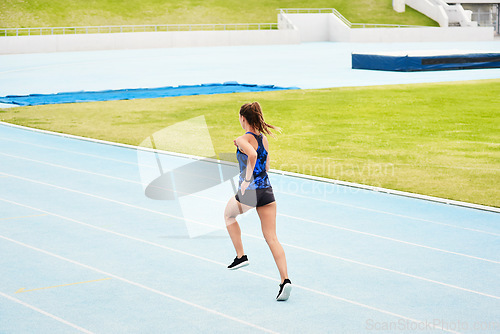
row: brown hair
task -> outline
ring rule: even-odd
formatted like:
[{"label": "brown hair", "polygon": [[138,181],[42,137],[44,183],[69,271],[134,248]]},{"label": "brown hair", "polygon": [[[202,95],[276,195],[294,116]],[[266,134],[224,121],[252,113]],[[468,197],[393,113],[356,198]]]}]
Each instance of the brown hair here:
[{"label": "brown hair", "polygon": [[252,103],[247,103],[241,106],[240,111],[240,115],[245,117],[245,118],[249,124],[260,132],[273,136],[275,135],[269,129],[273,129],[280,132],[280,128],[276,127],[265,122],[260,104],[257,101]]}]

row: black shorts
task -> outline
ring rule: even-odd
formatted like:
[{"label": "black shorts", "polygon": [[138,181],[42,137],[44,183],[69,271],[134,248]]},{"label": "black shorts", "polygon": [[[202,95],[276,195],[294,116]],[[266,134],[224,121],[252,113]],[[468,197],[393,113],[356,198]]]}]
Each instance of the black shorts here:
[{"label": "black shorts", "polygon": [[238,190],[238,192],[235,196],[236,200],[241,203],[253,207],[259,207],[264,206],[273,202],[275,202],[275,199],[272,187],[257,189],[246,189],[244,195],[241,194],[241,190]]}]

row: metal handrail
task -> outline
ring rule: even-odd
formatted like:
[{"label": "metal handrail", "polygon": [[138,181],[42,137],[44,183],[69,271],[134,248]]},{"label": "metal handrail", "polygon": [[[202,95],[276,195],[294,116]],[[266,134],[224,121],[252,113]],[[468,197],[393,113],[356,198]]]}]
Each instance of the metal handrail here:
[{"label": "metal handrail", "polygon": [[338,17],[340,19],[347,25],[351,27],[352,23],[348,20],[334,8],[286,8],[282,9],[277,9],[279,10],[281,14],[296,14],[323,13],[328,13],[326,14],[332,13]]},{"label": "metal handrail", "polygon": [[295,30],[297,30],[297,28],[293,23],[288,17],[284,11],[282,10],[280,10],[281,17],[285,20],[286,24],[286,26],[285,24],[286,29]]},{"label": "metal handrail", "polygon": [[333,10],[336,10],[333,8],[280,8],[282,9],[277,9],[284,12],[285,13],[329,13]]},{"label": "metal handrail", "polygon": [[344,23],[350,28],[351,28],[353,24],[339,12],[336,9],[332,8],[332,13],[336,16]]},{"label": "metal handrail", "polygon": [[0,37],[11,36],[53,35],[66,34],[83,34],[106,33],[142,32],[158,32],[181,31],[213,31],[236,30],[274,30],[278,29],[278,23],[237,23],[233,24],[178,24],[156,25],[121,25],[99,26],[86,26],[64,27],[46,27],[24,28],[0,28]]},{"label": "metal handrail", "polygon": [[353,28],[421,28],[430,27],[428,26],[408,25],[388,24],[380,24],[360,23],[352,23],[351,26]]},{"label": "metal handrail", "polygon": [[321,14],[324,13],[328,14],[332,13],[350,28],[365,28],[369,27],[374,28],[400,28],[427,27],[425,26],[409,25],[387,24],[381,24],[359,23],[352,23],[346,18],[338,11],[334,8],[286,8],[284,9],[279,9],[280,13],[289,14],[300,14],[317,13]]},{"label": "metal handrail", "polygon": [[[235,23],[233,24],[177,24],[155,25],[121,25],[99,26],[50,27],[20,28],[0,28],[0,37],[13,36],[19,36],[73,34],[115,33],[136,32],[158,32],[181,31],[203,31],[236,30],[274,30],[278,29],[278,23]],[[332,13],[350,28],[365,28],[369,27],[376,28],[383,28],[422,27],[424,26],[407,25],[385,24],[352,23],[334,8],[287,8],[283,9],[278,9],[281,14],[320,13]],[[284,15],[287,29],[297,29],[285,14]]]}]

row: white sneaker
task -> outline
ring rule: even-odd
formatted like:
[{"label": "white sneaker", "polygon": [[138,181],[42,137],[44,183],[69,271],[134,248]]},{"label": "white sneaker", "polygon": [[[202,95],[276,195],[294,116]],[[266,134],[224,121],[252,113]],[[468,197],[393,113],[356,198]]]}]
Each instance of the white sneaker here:
[{"label": "white sneaker", "polygon": [[291,282],[289,279],[285,279],[283,283],[281,284],[280,285],[280,289],[277,297],[276,298],[277,301],[285,301],[289,298],[292,287]]}]

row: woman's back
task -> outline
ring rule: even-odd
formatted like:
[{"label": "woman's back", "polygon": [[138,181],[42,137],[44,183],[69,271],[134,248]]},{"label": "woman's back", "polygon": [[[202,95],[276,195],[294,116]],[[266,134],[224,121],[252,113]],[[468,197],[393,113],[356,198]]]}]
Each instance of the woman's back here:
[{"label": "woman's back", "polygon": [[[247,189],[261,189],[271,187],[271,186],[267,172],[266,164],[267,162],[268,152],[264,144],[264,138],[263,134],[257,135],[251,132],[246,132],[245,136],[246,135],[252,135],[255,139],[257,143],[257,148],[253,145],[257,155],[256,163],[253,172],[253,179]],[[241,184],[245,178],[246,173],[246,169],[248,161],[248,156],[238,148],[237,151],[237,157],[240,169],[239,182],[241,186]]]}]

